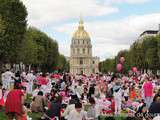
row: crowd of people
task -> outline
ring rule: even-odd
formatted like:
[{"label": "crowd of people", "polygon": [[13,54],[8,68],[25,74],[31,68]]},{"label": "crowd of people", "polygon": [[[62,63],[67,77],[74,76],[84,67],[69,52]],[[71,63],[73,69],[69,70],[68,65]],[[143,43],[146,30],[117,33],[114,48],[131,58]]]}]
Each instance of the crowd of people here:
[{"label": "crowd of people", "polygon": [[[2,84],[0,84],[0,111],[5,107],[5,112],[8,120],[32,120],[27,114],[29,112],[40,113],[44,114],[39,118],[42,120],[98,120],[100,116],[126,116],[126,118],[132,118],[135,120],[160,120],[159,116],[160,110],[160,81],[159,76],[151,74],[146,74],[134,73],[127,75],[122,74],[118,73],[114,74],[113,73],[105,74],[91,74],[90,76],[84,75],[72,75],[68,73],[36,73],[35,71],[31,71],[27,73],[18,71],[15,73],[7,69],[6,72],[2,73],[1,80],[2,78]],[[31,98],[30,102],[27,101],[27,99]]]}]

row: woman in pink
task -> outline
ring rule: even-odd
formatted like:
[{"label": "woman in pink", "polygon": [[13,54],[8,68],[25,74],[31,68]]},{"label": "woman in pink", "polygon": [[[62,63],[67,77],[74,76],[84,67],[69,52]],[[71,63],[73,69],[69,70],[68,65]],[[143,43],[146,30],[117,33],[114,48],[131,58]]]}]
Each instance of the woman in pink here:
[{"label": "woman in pink", "polygon": [[150,78],[146,77],[146,80],[142,87],[143,92],[144,96],[143,95],[147,108],[149,108],[153,100],[153,86]]}]

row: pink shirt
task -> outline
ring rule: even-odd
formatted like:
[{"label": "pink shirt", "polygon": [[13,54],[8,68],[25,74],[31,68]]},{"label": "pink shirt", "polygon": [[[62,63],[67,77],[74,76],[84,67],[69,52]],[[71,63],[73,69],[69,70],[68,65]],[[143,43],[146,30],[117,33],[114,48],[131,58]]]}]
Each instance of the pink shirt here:
[{"label": "pink shirt", "polygon": [[143,90],[144,88],[144,95],[145,97],[149,97],[153,96],[153,86],[151,82],[148,82],[144,83]]}]

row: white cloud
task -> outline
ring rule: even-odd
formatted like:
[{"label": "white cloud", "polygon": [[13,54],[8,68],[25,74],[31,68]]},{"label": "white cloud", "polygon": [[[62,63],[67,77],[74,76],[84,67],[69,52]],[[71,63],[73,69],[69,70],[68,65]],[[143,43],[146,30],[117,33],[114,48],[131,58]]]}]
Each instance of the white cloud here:
[{"label": "white cloud", "polygon": [[84,16],[99,16],[106,15],[111,13],[118,12],[118,9],[109,5],[103,4],[104,3],[99,3],[98,0],[22,0],[26,6],[29,14],[28,19],[29,23],[32,25],[40,27],[46,26],[52,23],[61,22],[68,20],[72,18],[78,18],[80,15],[81,14]]},{"label": "white cloud", "polygon": [[[124,19],[119,20],[115,21],[104,21],[86,22],[85,24],[85,28],[89,33],[91,37],[93,45],[93,54],[97,56],[100,56],[103,60],[104,58],[105,57],[110,57],[115,56],[118,52],[119,51],[123,49],[128,49],[130,45],[134,42],[143,31],[153,29],[153,30],[157,30],[160,19],[160,13],[154,13],[156,14],[151,14],[139,16],[131,16]],[[67,40],[70,41],[74,31],[77,29],[78,22],[76,23],[70,24],[66,24],[59,27],[53,27],[55,28],[53,29],[66,34],[71,38]],[[66,54],[69,55],[69,50],[68,48]],[[68,47],[69,49],[69,44],[68,43]]]},{"label": "white cloud", "polygon": [[[60,52],[64,54],[69,56],[70,41],[73,33],[77,27],[77,23],[61,24],[67,21],[75,19],[75,18],[79,18],[80,13],[85,17],[93,17],[104,16],[112,13],[119,12],[118,7],[114,7],[114,4],[128,3],[129,4],[136,4],[145,3],[151,0],[94,0],[22,0],[26,6],[28,11],[28,18],[29,24],[42,29],[44,27],[51,27],[55,30],[59,32],[63,35],[67,34],[68,38],[65,42],[58,39]],[[157,29],[160,19],[160,13],[151,14],[139,16],[130,16],[123,19],[118,20],[114,21],[103,21],[85,22],[85,28],[89,33],[91,37],[93,45],[93,54],[102,58],[115,56],[119,50],[123,49],[127,49],[139,35],[142,32],[147,29]],[[58,22],[61,26],[56,26]]]},{"label": "white cloud", "polygon": [[52,23],[62,22],[66,20],[75,19],[73,18],[78,18],[80,15],[81,14],[88,17],[89,16],[101,16],[106,15],[117,12],[119,11],[118,7],[114,7],[113,4],[120,3],[131,3],[129,4],[143,3],[151,0],[101,0],[103,1],[97,0],[21,0],[26,6],[29,14],[28,15],[28,20],[30,25],[33,25],[38,27],[42,27],[50,25]]},{"label": "white cloud", "polygon": [[144,3],[149,1],[151,0],[106,0],[107,4],[108,2],[111,3],[115,3],[113,4],[117,3],[120,4],[118,3],[123,3],[136,4]]}]

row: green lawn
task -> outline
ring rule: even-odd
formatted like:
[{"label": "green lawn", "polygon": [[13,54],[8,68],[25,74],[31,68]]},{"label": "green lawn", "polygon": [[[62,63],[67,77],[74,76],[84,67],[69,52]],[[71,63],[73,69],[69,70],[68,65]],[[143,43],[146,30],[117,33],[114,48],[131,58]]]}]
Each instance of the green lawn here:
[{"label": "green lawn", "polygon": [[[124,117],[108,117],[101,116],[100,115],[99,120],[125,120],[127,119]],[[42,115],[42,113],[34,113],[30,114],[31,113],[27,114],[33,119],[31,120],[38,120]],[[4,112],[0,112],[0,120],[7,120],[7,119]],[[113,118],[114,118],[115,119],[113,119]]]},{"label": "green lawn", "polygon": [[[33,120],[38,120],[42,115],[42,113],[28,113],[28,114],[32,119]],[[3,112],[0,112],[0,120],[7,120],[7,118],[5,114],[4,109]]]},{"label": "green lawn", "polygon": [[[112,118],[115,118],[113,120],[124,120],[127,118],[123,117],[114,117],[110,118],[112,117],[107,117],[101,116],[100,115],[99,120],[112,120]],[[28,114],[32,119],[33,120],[38,120],[42,115],[42,113],[28,113]],[[1,113],[0,111],[0,120],[7,120],[4,110],[4,108]],[[26,103],[27,101],[27,103],[31,103],[32,100],[31,95],[27,95]]]},{"label": "green lawn", "polygon": [[[29,115],[32,119],[33,120],[38,120],[41,116],[43,114],[39,113],[34,113],[31,115],[30,113]],[[0,112],[0,120],[7,120],[6,116],[5,116],[4,112]],[[112,118],[110,117],[102,117],[102,116],[98,119],[103,120],[112,120]],[[123,117],[114,117],[115,119],[113,120],[125,120],[125,118]]]},{"label": "green lawn", "polygon": [[[42,113],[28,113],[28,114],[32,119],[33,120],[38,120],[42,115]],[[5,112],[4,108],[1,112],[0,110],[0,120],[7,120],[6,116],[4,110]],[[30,103],[31,103],[32,100],[31,95],[28,94],[26,97],[27,97],[25,102]]]}]

